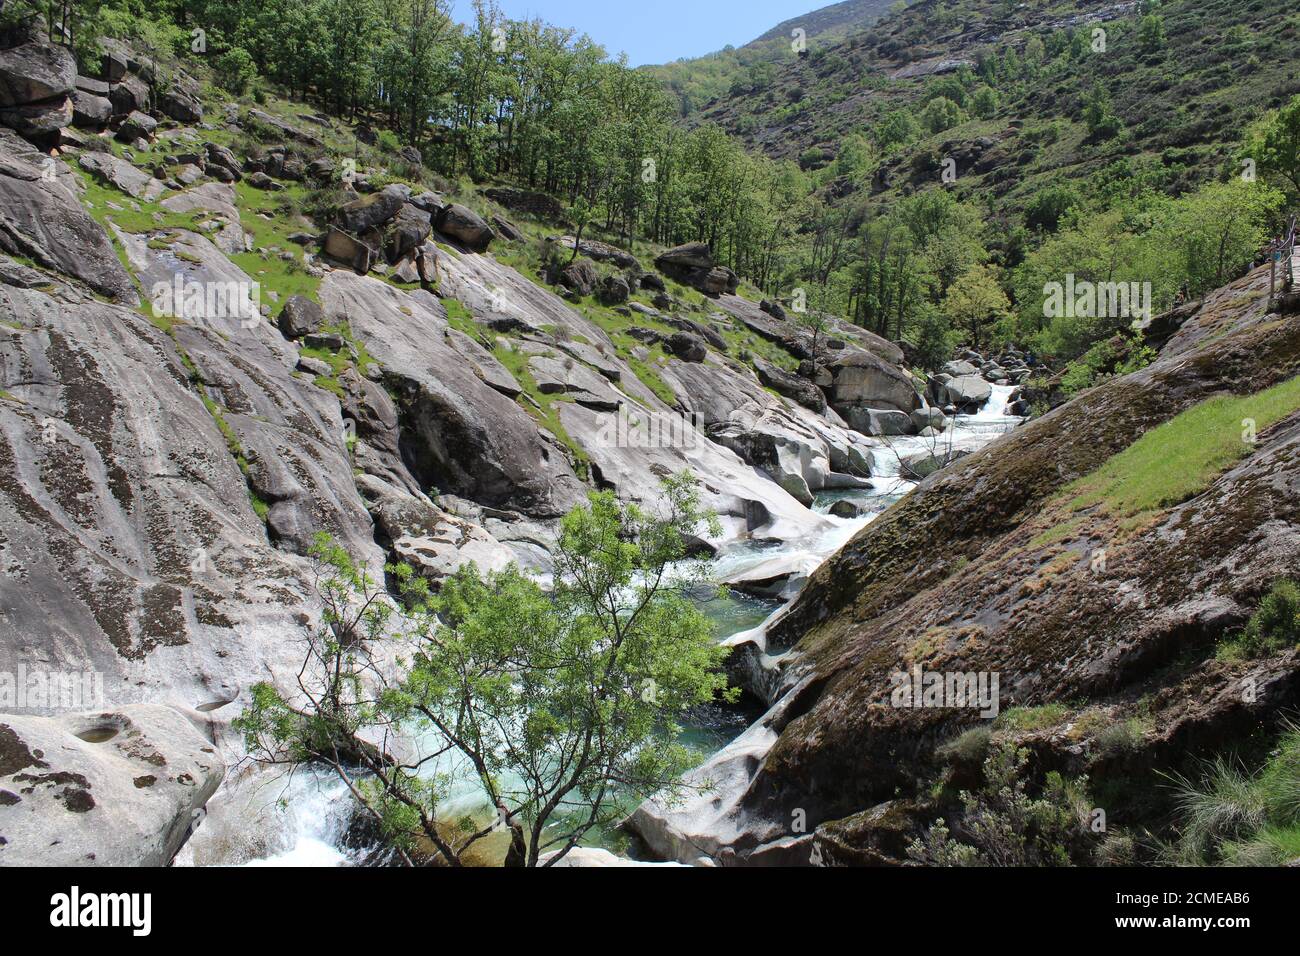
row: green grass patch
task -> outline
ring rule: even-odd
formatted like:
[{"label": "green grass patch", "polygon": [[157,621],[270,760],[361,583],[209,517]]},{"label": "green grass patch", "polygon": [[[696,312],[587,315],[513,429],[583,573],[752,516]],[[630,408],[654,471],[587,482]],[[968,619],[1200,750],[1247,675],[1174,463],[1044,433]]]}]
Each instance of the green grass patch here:
[{"label": "green grass patch", "polygon": [[1231,635],[1218,646],[1216,654],[1219,660],[1238,661],[1260,658],[1300,645],[1300,585],[1290,579],[1276,581],[1246,625],[1240,632]]},{"label": "green grass patch", "polygon": [[1252,424],[1255,434],[1300,409],[1300,375],[1262,392],[1247,397],[1216,397],[1201,403],[1145,434],[1128,448],[1110,458],[1101,468],[1071,485],[1064,494],[1074,496],[1069,506],[1077,512],[1101,505],[1115,514],[1134,515],[1175,506],[1203,492],[1219,475],[1249,453],[1254,446],[1246,440]]},{"label": "green grass patch", "polygon": [[1017,731],[1031,731],[1044,729],[1059,724],[1068,716],[1070,709],[1064,703],[1050,703],[1036,707],[1020,707],[1008,709],[998,716],[996,723],[997,728]]}]

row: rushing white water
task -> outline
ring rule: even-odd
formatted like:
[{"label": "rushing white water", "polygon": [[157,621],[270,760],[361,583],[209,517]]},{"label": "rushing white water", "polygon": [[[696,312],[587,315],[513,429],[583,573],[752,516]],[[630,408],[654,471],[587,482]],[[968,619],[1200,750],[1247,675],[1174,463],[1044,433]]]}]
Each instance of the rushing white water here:
[{"label": "rushing white water", "polygon": [[[800,538],[777,542],[736,542],[718,553],[710,570],[716,581],[732,580],[766,565],[794,568],[796,586],[916,484],[900,476],[900,461],[913,454],[974,451],[1022,423],[1021,418],[1004,414],[1013,386],[992,385],[992,396],[977,414],[956,416],[948,433],[935,438],[912,436],[874,439],[873,488],[834,492],[818,496],[814,509],[828,517],[830,525]],[[287,850],[247,864],[251,866],[344,866],[354,861],[339,847],[345,832],[351,801],[343,785],[331,777],[305,774],[294,785],[281,820],[285,830],[280,842]],[[470,812],[481,804],[481,793],[467,774],[464,785],[456,787],[450,797],[456,813]],[[860,517],[843,520],[827,513],[837,500],[852,500],[864,510]],[[452,757],[438,766],[437,771],[461,778]],[[714,620],[727,621],[735,609],[715,609]],[[754,624],[750,621],[718,636],[722,640]],[[709,731],[692,727],[690,734],[698,737]],[[756,607],[744,611],[753,616]]]}]

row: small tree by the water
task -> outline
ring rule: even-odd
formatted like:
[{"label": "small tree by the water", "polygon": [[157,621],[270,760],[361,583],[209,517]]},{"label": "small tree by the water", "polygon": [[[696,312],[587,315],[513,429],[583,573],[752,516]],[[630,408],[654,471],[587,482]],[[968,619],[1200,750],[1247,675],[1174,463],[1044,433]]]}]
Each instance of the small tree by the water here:
[{"label": "small tree by the water", "polygon": [[[665,513],[653,514],[599,492],[563,519],[550,593],[515,567],[485,575],[470,564],[445,581],[437,594],[406,564],[387,568],[399,601],[326,534],[311,549],[325,614],[309,638],[295,696],[264,683],[254,689],[252,706],[236,721],[255,760],[291,766],[323,763],[343,781],[406,863],[432,858],[460,866],[495,832],[509,833],[508,865],[553,865],[595,828],[611,826],[627,809],[623,799],[677,792],[692,755],[678,740],[682,712],[720,696],[735,699],[719,669],[726,652],[713,641],[712,625],[687,593],[702,583],[703,565],[689,560],[690,545],[698,533],[719,534],[718,519],[702,510],[695,480],[683,474],[664,480]],[[483,813],[453,816],[443,810],[454,783],[467,780],[481,790]],[[409,758],[394,741],[421,740],[422,753]],[[402,658],[394,669],[381,664],[386,648]]]}]

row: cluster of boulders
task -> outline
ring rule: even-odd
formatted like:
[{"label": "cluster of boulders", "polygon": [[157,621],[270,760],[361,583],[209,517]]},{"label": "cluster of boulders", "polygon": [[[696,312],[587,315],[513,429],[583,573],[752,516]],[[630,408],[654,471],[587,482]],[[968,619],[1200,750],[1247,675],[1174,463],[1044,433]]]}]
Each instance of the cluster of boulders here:
[{"label": "cluster of boulders", "polygon": [[39,20],[34,19],[14,26],[0,35],[0,123],[30,138],[56,137],[60,129],[72,122],[74,110],[72,96],[76,88],[77,70],[75,58],[68,48],[47,43]]},{"label": "cluster of boulders", "polygon": [[1046,366],[1031,355],[1014,348],[1008,348],[996,357],[987,358],[971,350],[965,350],[954,360],[944,365],[940,372],[931,377],[926,392],[928,399],[949,414],[978,412],[992,396],[992,385],[1017,385],[1017,390],[1012,392],[1005,409],[1005,414],[1024,416],[1029,414],[1029,404],[1019,387],[1025,385],[1035,373],[1048,371]]},{"label": "cluster of boulders", "polygon": [[738,275],[730,269],[716,264],[709,246],[702,242],[691,242],[669,249],[656,258],[655,265],[662,273],[679,282],[712,297],[736,293],[739,283]]},{"label": "cluster of boulders", "polygon": [[402,281],[428,283],[436,281],[436,266],[425,245],[433,231],[473,252],[485,252],[497,233],[480,215],[462,205],[445,201],[442,196],[432,192],[414,193],[406,184],[392,184],[377,192],[358,197],[339,210],[322,243],[325,255],[364,274],[378,266],[393,269],[395,277]]}]

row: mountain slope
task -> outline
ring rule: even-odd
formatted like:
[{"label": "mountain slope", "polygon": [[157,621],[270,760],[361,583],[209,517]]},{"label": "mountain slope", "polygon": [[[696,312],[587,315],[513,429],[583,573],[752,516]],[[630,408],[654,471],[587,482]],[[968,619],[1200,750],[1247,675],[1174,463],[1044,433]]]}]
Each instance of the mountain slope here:
[{"label": "mountain slope", "polygon": [[702,57],[678,60],[672,63],[641,68],[658,78],[675,97],[683,115],[689,115],[698,109],[746,88],[758,79],[766,77],[784,60],[794,55],[793,42],[796,30],[801,30],[810,49],[826,46],[869,26],[885,15],[896,0],[845,0],[784,21],[740,48],[731,47]]},{"label": "mountain slope", "polygon": [[[814,44],[807,59],[783,57],[773,73],[702,108],[690,121],[715,123],[773,157],[799,159],[810,170],[830,165],[853,134],[863,134],[877,144],[885,163],[872,191],[898,191],[937,181],[943,157],[954,156],[958,163],[957,190],[970,194],[1008,195],[1016,205],[1055,177],[1082,178],[1117,162],[1150,162],[1176,191],[1228,169],[1232,157],[1221,144],[1234,142],[1259,111],[1276,107],[1300,89],[1300,80],[1289,53],[1299,29],[1291,6],[1281,0],[1252,0],[1248,2],[1172,0],[1158,7],[1159,30],[1147,27],[1136,3],[1091,0],[1011,6],[991,0],[923,1],[869,29],[828,45]],[[1084,112],[1098,87],[1121,124],[1119,135],[1099,138],[1090,132]],[[941,128],[924,129],[922,106],[937,95],[956,100],[961,114]],[[898,109],[908,111],[923,124],[909,136],[895,137],[886,122]],[[988,106],[976,108],[973,97],[985,86],[995,93]]]},{"label": "mountain slope", "polygon": [[808,39],[832,39],[866,28],[881,18],[895,4],[897,0],[843,0],[837,3],[788,19],[765,33],[745,46],[750,47],[776,39],[789,40],[794,30],[801,29]]}]

